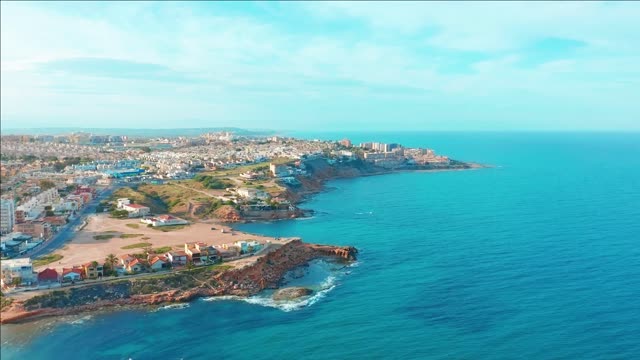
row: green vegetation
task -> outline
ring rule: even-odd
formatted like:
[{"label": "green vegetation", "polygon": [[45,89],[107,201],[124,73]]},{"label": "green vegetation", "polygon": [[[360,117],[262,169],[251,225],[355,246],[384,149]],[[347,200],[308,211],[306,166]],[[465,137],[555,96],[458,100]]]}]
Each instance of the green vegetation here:
[{"label": "green vegetation", "polygon": [[113,234],[98,234],[100,235],[95,235],[93,236],[94,240],[108,240],[115,237],[115,235]]},{"label": "green vegetation", "polygon": [[139,237],[145,235],[143,234],[121,234],[119,237],[123,239],[132,238],[134,238]]},{"label": "green vegetation", "polygon": [[33,267],[37,267],[45,265],[61,260],[63,256],[59,254],[48,254],[50,255],[45,255],[38,258],[33,261]]},{"label": "green vegetation", "polygon": [[171,226],[152,227],[151,226],[152,229],[164,232],[167,232],[179,230],[183,229],[187,225],[169,225]]},{"label": "green vegetation", "polygon": [[172,250],[172,247],[170,246],[165,246],[161,247],[152,249],[151,253],[152,252],[158,254],[166,253]]},{"label": "green vegetation", "polygon": [[111,216],[111,217],[119,219],[127,219],[129,213],[125,210],[119,210],[115,209],[110,212]]},{"label": "green vegetation", "polygon": [[4,295],[1,291],[0,294],[0,310],[2,310],[6,307],[10,305],[12,303],[13,299],[10,298],[5,296]]},{"label": "green vegetation", "polygon": [[60,171],[64,170],[65,167],[71,165],[81,164],[90,162],[94,159],[89,158],[71,157],[67,158],[66,158],[62,161],[58,161],[53,165],[55,170],[59,172]]},{"label": "green vegetation", "polygon": [[145,248],[152,245],[151,243],[143,242],[139,243],[136,243],[121,247],[121,249],[130,249],[141,248]]},{"label": "green vegetation", "polygon": [[141,226],[138,224],[133,223],[129,223],[124,226],[126,226],[130,228],[137,229]]},{"label": "green vegetation", "polygon": [[205,188],[210,189],[224,189],[233,186],[233,184],[213,176],[201,174],[194,176],[194,180],[202,183]]},{"label": "green vegetation", "polygon": [[47,190],[56,187],[55,183],[53,181],[44,179],[39,181],[39,185],[42,191]]}]

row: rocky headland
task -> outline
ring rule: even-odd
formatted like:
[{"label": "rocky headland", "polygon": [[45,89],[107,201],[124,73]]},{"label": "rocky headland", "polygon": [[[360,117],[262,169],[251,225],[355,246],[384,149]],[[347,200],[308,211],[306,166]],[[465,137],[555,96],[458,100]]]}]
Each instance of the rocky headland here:
[{"label": "rocky headland", "polygon": [[2,324],[27,321],[46,316],[57,316],[129,306],[155,305],[187,302],[202,297],[220,296],[224,295],[249,296],[254,295],[265,289],[277,289],[287,272],[314,259],[325,258],[348,262],[355,260],[357,252],[356,248],[329,245],[307,244],[297,238],[283,245],[277,246],[256,258],[254,262],[243,266],[230,268],[226,265],[216,265],[154,275],[147,277],[124,279],[78,286],[70,288],[50,291],[24,300],[17,300],[2,309],[0,320]]}]

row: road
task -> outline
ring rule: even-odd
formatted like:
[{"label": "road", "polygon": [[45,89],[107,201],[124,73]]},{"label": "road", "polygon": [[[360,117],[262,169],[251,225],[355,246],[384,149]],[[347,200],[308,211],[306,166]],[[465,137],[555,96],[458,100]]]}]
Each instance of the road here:
[{"label": "road", "polygon": [[81,210],[79,214],[50,239],[46,241],[41,245],[22,255],[21,257],[29,257],[34,258],[48,254],[60,248],[75,235],[75,229],[86,219],[88,215],[95,214],[97,206],[101,200],[108,198],[116,190],[123,185],[112,185],[101,192]]}]

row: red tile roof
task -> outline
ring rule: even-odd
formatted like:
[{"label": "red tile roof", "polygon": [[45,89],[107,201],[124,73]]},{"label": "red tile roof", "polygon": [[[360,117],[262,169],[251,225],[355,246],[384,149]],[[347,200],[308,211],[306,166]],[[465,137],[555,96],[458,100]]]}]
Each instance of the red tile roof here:
[{"label": "red tile roof", "polygon": [[124,205],[124,206],[137,209],[146,208],[148,207],[138,204],[127,204],[129,205]]},{"label": "red tile roof", "polygon": [[39,282],[40,281],[54,281],[58,280],[59,275],[55,269],[48,268],[38,273],[37,277]]}]

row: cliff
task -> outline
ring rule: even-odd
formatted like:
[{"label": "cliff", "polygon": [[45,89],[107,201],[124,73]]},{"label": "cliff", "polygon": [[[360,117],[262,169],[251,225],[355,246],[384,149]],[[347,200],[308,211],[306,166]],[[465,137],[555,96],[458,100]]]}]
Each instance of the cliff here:
[{"label": "cliff", "polygon": [[0,323],[11,323],[29,320],[44,316],[68,315],[86,311],[102,310],[109,307],[185,302],[200,297],[227,295],[248,296],[256,294],[262,290],[277,288],[286,272],[317,258],[326,257],[346,261],[354,261],[357,253],[356,248],[325,245],[307,244],[299,240],[293,240],[256,258],[254,262],[243,267],[229,269],[226,265],[209,266],[176,272],[166,273],[135,279],[127,279],[83,285],[71,288],[51,291],[28,299],[14,302],[2,310]]}]

